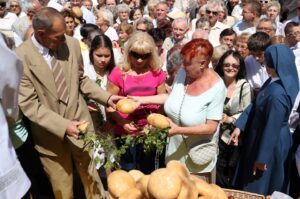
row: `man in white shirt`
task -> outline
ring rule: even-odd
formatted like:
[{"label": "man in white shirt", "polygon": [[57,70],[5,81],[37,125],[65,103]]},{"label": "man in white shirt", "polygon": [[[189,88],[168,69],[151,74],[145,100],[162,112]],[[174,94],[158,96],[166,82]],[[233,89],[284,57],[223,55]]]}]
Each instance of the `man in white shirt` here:
[{"label": "man in white shirt", "polygon": [[284,29],[286,37],[286,41],[287,45],[289,45],[291,47],[295,46],[300,40],[300,25],[298,23],[294,22],[289,22],[288,24],[287,22],[285,29]]},{"label": "man in white shirt", "polygon": [[210,28],[209,39],[210,43],[215,47],[219,45],[220,45],[220,40],[219,42],[220,33],[225,29],[230,27],[218,21],[218,14],[222,7],[221,6],[221,1],[215,0],[211,0],[207,2],[206,7],[206,16],[208,19],[210,24],[211,30]]},{"label": "man in white shirt", "polygon": [[254,34],[256,31],[256,27],[258,23],[261,13],[261,6],[258,2],[254,1],[253,2],[249,2],[244,5],[242,13],[243,19],[235,24],[233,27],[233,29],[237,34],[238,36],[243,33],[245,32],[250,34]]},{"label": "man in white shirt", "polygon": [[251,88],[254,92],[255,97],[264,83],[269,77],[269,76],[264,65],[264,51],[267,47],[271,45],[271,39],[269,35],[264,32],[258,32],[250,36],[248,43],[248,47],[250,51],[250,56],[249,56],[245,59],[246,77],[246,78],[249,83]]},{"label": "man in white shirt", "polygon": [[259,32],[264,32],[268,34],[272,39],[273,35],[274,37],[276,32],[277,27],[276,23],[270,19],[266,18],[261,18],[263,19],[260,19],[256,28],[256,31]]},{"label": "man in white shirt", "polygon": [[182,45],[183,45],[189,41],[189,39],[185,37],[186,34],[189,29],[187,19],[183,18],[178,18],[174,20],[172,24],[172,37],[167,37],[164,42],[162,48],[167,51],[171,49],[175,44]]},{"label": "man in white shirt", "polygon": [[13,39],[12,24],[19,18],[14,13],[8,12],[7,13],[6,6],[6,0],[0,0],[0,31],[8,37],[12,39]]}]

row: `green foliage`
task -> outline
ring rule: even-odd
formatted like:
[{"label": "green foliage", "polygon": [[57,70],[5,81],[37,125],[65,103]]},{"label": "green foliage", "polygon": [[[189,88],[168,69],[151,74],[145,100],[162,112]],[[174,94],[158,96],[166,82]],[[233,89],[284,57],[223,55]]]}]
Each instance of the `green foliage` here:
[{"label": "green foliage", "polygon": [[[83,140],[85,144],[85,149],[93,152],[93,160],[97,168],[99,168],[103,165],[108,169],[116,168],[116,169],[120,168],[120,164],[118,162],[121,156],[126,153],[126,149],[137,144],[143,144],[144,149],[145,153],[155,152],[159,154],[162,154],[167,142],[166,140],[168,133],[169,128],[161,129],[153,126],[145,128],[135,136],[131,135],[126,135],[121,137],[115,138],[109,135],[106,136],[101,134],[84,134],[80,133],[79,138]],[[121,144],[120,148],[116,148],[115,141],[118,140],[122,143]]]}]

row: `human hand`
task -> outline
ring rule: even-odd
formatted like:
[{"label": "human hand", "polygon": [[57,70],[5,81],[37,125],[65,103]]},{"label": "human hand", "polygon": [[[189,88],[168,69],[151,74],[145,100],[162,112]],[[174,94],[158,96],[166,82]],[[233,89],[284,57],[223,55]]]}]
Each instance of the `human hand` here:
[{"label": "human hand", "polygon": [[84,121],[80,121],[82,122],[76,121],[70,121],[70,122],[66,130],[66,132],[67,136],[72,137],[76,139],[78,139],[78,135],[80,131],[79,132],[78,126],[86,122]]},{"label": "human hand", "polygon": [[113,108],[114,109],[116,109],[116,104],[114,103],[124,98],[123,96],[113,95],[112,94],[108,100],[107,104]]},{"label": "human hand", "polygon": [[254,177],[256,175],[256,171],[259,170],[263,171],[267,171],[267,165],[263,163],[256,162],[254,163],[253,172]]},{"label": "human hand", "polygon": [[231,124],[232,123],[234,119],[232,119],[234,118],[227,115],[228,114],[223,113],[223,118],[222,116],[221,125],[222,123]]},{"label": "human hand", "polygon": [[113,48],[120,48],[120,46],[117,41],[112,41],[112,44]]},{"label": "human hand", "polygon": [[170,125],[170,128],[168,134],[169,137],[173,136],[177,134],[178,134],[178,130],[179,126],[172,121],[172,120],[167,117],[167,119]]},{"label": "human hand", "polygon": [[142,104],[143,104],[142,98],[138,96],[127,96],[127,98],[131,99],[136,103],[136,107],[138,107]]},{"label": "human hand", "polygon": [[235,128],[231,135],[227,144],[229,145],[230,144],[236,146],[238,146],[238,141],[240,133],[240,129],[239,128]]},{"label": "human hand", "polygon": [[87,103],[88,107],[88,110],[91,112],[99,112],[100,111],[98,106],[96,106],[98,105],[93,102],[89,102]]},{"label": "human hand", "polygon": [[126,119],[122,126],[124,130],[128,133],[130,133],[135,132],[139,130],[134,124],[134,123],[127,120]]}]

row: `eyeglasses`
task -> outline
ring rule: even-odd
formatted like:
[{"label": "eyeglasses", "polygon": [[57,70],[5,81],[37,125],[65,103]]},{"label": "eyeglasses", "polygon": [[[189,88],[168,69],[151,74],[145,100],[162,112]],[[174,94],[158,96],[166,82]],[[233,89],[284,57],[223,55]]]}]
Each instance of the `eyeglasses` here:
[{"label": "eyeglasses", "polygon": [[151,53],[141,54],[131,51],[130,54],[131,55],[136,59],[143,59],[144,60],[150,57],[151,55]]},{"label": "eyeglasses", "polygon": [[286,35],[289,37],[292,36],[296,36],[295,37],[299,35],[300,35],[300,31],[295,31],[297,32],[293,32]]},{"label": "eyeglasses", "polygon": [[215,16],[219,15],[218,14],[218,12],[216,11],[206,10],[206,14],[208,15],[213,14]]},{"label": "eyeglasses", "polygon": [[225,68],[229,68],[230,66],[235,69],[239,69],[240,65],[228,63],[224,63],[223,66]]},{"label": "eyeglasses", "polygon": [[18,5],[10,5],[10,8],[18,8],[20,6]]},{"label": "eyeglasses", "polygon": [[272,28],[264,27],[258,27],[255,29],[259,30],[270,31],[274,30]]},{"label": "eyeglasses", "polygon": [[142,29],[136,28],[137,31],[146,32],[148,31],[146,29]]}]

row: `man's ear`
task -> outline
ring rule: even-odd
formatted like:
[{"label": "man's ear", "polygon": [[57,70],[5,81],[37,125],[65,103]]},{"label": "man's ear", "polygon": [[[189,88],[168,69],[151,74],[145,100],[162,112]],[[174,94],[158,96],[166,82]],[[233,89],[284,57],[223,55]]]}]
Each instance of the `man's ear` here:
[{"label": "man's ear", "polygon": [[39,29],[35,31],[34,32],[35,36],[39,39],[44,37],[46,33],[47,32],[43,29]]}]

